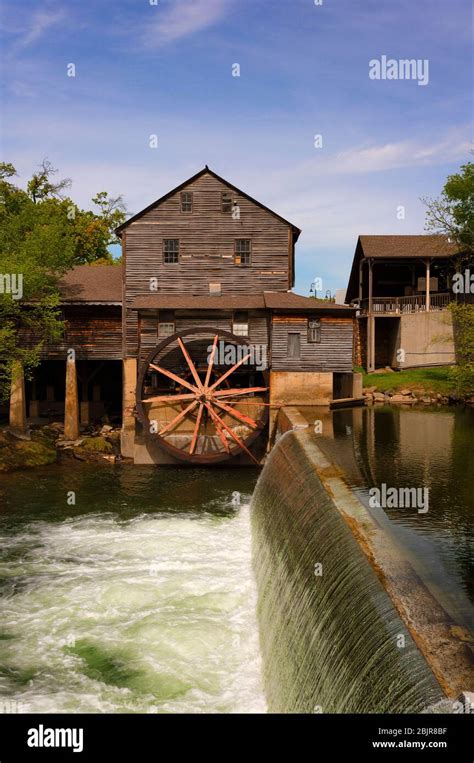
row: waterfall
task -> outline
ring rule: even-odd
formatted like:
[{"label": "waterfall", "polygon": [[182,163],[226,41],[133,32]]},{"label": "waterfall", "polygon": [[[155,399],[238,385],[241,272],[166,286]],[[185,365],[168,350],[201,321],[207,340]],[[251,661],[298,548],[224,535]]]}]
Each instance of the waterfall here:
[{"label": "waterfall", "polygon": [[270,712],[297,713],[392,713],[417,712],[443,698],[442,691],[364,553],[320,481],[306,450],[314,435],[307,431],[289,432],[280,438],[267,460],[252,498],[253,562],[258,588],[258,611],[264,683]]}]

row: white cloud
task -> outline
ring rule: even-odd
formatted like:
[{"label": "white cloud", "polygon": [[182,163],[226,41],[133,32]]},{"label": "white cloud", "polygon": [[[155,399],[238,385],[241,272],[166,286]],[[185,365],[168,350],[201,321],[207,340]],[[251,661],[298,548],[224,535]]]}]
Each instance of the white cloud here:
[{"label": "white cloud", "polygon": [[368,147],[362,147],[339,153],[335,158],[332,169],[334,173],[342,172],[353,173],[363,173],[414,166],[438,164],[457,159],[470,150],[470,144],[465,130],[451,130],[449,134],[445,136],[443,140],[435,141],[429,144],[424,141],[409,140]]},{"label": "white cloud", "polygon": [[39,39],[52,27],[64,21],[66,17],[66,12],[62,9],[51,9],[39,10],[32,15],[29,23],[21,32],[16,44],[18,48],[23,48],[27,47]]},{"label": "white cloud", "polygon": [[229,7],[229,0],[173,0],[172,5],[165,9],[160,8],[160,4],[152,9],[158,16],[152,23],[147,25],[144,35],[144,42],[151,47],[157,47],[191,35],[217,23],[225,14]]}]

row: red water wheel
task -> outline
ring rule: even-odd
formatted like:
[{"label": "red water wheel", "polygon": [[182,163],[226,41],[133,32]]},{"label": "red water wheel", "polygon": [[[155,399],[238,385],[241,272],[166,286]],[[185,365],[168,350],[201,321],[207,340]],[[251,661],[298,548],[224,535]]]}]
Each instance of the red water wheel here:
[{"label": "red water wheel", "polygon": [[147,437],[179,459],[193,463],[209,464],[229,459],[245,452],[255,463],[259,463],[249,448],[265,427],[268,416],[267,390],[264,372],[255,365],[249,340],[210,326],[182,331],[164,339],[149,355],[141,367],[137,385],[137,414]]}]

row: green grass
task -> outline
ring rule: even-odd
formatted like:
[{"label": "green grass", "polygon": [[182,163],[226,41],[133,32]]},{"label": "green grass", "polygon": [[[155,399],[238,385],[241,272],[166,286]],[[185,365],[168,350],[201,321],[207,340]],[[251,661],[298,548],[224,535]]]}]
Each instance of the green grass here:
[{"label": "green grass", "polygon": [[454,383],[450,375],[450,367],[435,367],[431,368],[424,368],[410,369],[392,373],[368,374],[358,367],[354,370],[363,373],[363,387],[375,387],[381,391],[407,389],[422,392],[426,392],[439,393],[443,395],[454,394]]}]

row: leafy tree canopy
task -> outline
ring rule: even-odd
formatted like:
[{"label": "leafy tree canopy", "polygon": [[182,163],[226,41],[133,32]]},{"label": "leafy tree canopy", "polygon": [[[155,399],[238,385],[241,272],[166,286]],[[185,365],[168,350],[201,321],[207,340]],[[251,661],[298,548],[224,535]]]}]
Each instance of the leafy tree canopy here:
[{"label": "leafy tree canopy", "polygon": [[[45,159],[28,182],[25,190],[15,185],[16,168],[10,163],[0,163],[0,399],[8,394],[12,363],[15,359],[23,362],[27,373],[39,362],[42,344],[56,340],[61,334],[63,326],[59,307],[58,280],[66,271],[79,264],[115,264],[108,247],[117,241],[113,231],[125,218],[125,208],[121,197],[112,197],[105,191],[100,192],[91,200],[96,210],[82,210],[65,194],[72,182],[68,179],[56,179],[57,170]],[[29,348],[18,348],[16,341],[17,333],[28,332]]]},{"label": "leafy tree canopy", "polygon": [[446,235],[458,245],[460,251],[464,253],[467,259],[472,258],[474,251],[474,164],[470,162],[461,167],[459,172],[448,177],[439,199],[422,199],[427,208],[426,225],[427,230],[434,233],[440,233]]}]

